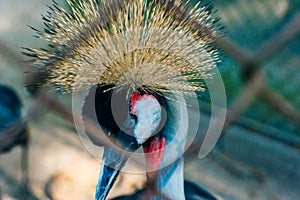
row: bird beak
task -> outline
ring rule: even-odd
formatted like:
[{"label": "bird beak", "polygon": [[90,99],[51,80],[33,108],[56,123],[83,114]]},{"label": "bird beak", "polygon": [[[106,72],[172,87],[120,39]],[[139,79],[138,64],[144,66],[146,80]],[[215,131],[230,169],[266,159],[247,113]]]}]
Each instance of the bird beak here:
[{"label": "bird beak", "polygon": [[98,200],[105,200],[114,184],[118,176],[121,169],[123,168],[129,157],[128,154],[121,152],[115,150],[111,148],[106,148],[105,147],[102,162],[103,160],[100,175],[96,189],[96,194],[95,199]]}]

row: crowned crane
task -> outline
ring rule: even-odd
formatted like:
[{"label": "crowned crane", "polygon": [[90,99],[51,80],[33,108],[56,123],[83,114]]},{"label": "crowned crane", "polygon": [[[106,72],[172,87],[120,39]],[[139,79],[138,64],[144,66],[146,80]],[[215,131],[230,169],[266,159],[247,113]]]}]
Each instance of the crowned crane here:
[{"label": "crowned crane", "polygon": [[[212,16],[211,6],[200,7],[200,3],[192,7],[180,0],[66,0],[71,8],[71,12],[66,11],[54,2],[47,16],[43,16],[46,26],[44,31],[34,29],[39,37],[49,41],[49,49],[36,49],[26,48],[24,54],[32,58],[33,65],[44,72],[48,72],[46,85],[55,87],[57,91],[68,92],[89,90],[82,110],[83,122],[94,114],[102,130],[115,146],[104,146],[103,162],[96,190],[95,200],[105,200],[120,172],[132,154],[142,147],[144,151],[146,163],[147,182],[152,183],[145,198],[181,200],[186,198],[184,186],[183,165],[183,155],[189,130],[188,123],[189,117],[185,96],[192,96],[197,92],[204,91],[203,80],[212,76],[210,72],[219,60],[218,52],[212,45],[215,39],[217,19]],[[87,133],[92,141],[99,146],[103,145],[100,137]],[[210,199],[215,198],[207,192],[202,192]]]}]

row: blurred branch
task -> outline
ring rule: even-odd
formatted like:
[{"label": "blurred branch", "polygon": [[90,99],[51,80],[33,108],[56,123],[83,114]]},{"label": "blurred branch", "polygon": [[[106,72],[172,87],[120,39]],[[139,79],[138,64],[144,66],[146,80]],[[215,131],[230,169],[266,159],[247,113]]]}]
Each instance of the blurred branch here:
[{"label": "blurred branch", "polygon": [[6,58],[9,60],[12,60],[18,64],[18,66],[22,66],[23,64],[22,60],[16,53],[12,51],[13,50],[1,41],[0,42],[0,54],[1,54]]},{"label": "blurred branch", "polygon": [[262,74],[263,73],[258,72],[248,81],[247,85],[235,100],[232,105],[230,109],[227,112],[227,114],[225,122],[224,129],[228,128],[229,125],[233,122],[237,120],[241,114],[245,112],[249,106],[253,103],[257,96],[262,90],[264,86],[264,78]]},{"label": "blurred branch", "polygon": [[247,65],[251,60],[250,52],[249,52],[246,50],[241,48],[232,41],[230,39],[221,37],[217,37],[215,42],[218,47],[229,57],[233,60],[243,65]]},{"label": "blurred branch", "polygon": [[27,71],[30,67],[30,66],[24,62],[23,61],[22,57],[17,54],[8,46],[1,41],[0,42],[0,54],[4,56],[7,60],[14,61],[16,63],[17,67],[21,67],[24,72],[24,70]]},{"label": "blurred branch", "polygon": [[283,99],[279,94],[264,87],[263,79],[260,76],[258,71],[264,61],[268,59],[274,55],[281,50],[297,37],[300,33],[300,11],[293,16],[291,20],[284,25],[282,29],[264,44],[261,47],[261,48],[252,54],[241,49],[235,44],[233,42],[220,38],[216,40],[217,45],[230,57],[236,61],[240,63],[244,70],[251,78],[254,73],[254,77],[249,80],[248,86],[244,90],[237,98],[228,112],[226,119],[224,128],[226,128],[242,114],[252,103],[256,98],[256,96],[262,92],[262,96],[264,100],[271,104],[279,112],[291,120],[300,128],[300,116],[296,110],[288,101]]},{"label": "blurred branch", "polygon": [[250,63],[255,66],[259,68],[262,63],[273,56],[293,41],[300,33],[300,10],[291,18],[291,20],[284,25],[280,31],[273,36],[260,47],[256,52],[252,53],[246,50],[242,49],[236,44],[228,39],[221,37],[214,37],[216,41],[215,42],[218,47],[228,56],[235,61],[238,61],[242,67],[248,66]]},{"label": "blurred branch", "polygon": [[283,115],[287,117],[294,122],[294,124],[298,126],[299,129],[300,127],[300,112],[290,103],[276,92],[270,88],[266,87],[264,87],[260,95],[265,101],[269,102],[271,106],[272,106],[279,112]]},{"label": "blurred branch", "polygon": [[300,33],[300,11],[298,11],[292,18],[290,21],[285,24],[281,30],[272,37],[265,43],[263,44],[259,50],[254,53],[251,57],[252,60],[255,60],[256,63],[261,64],[268,59],[269,59],[274,55],[285,47],[297,37]]}]

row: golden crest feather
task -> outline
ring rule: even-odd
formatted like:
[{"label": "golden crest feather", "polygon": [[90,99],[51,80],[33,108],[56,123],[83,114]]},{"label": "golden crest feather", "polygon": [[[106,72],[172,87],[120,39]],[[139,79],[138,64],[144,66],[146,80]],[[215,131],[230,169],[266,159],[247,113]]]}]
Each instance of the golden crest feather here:
[{"label": "golden crest feather", "polygon": [[[33,58],[33,64],[40,70],[48,72],[47,85],[54,86],[57,90],[70,92],[75,90],[82,90],[95,85],[111,85],[111,89],[115,88],[128,87],[134,90],[136,89],[149,90],[161,93],[167,92],[188,94],[204,90],[202,79],[210,77],[211,71],[216,65],[219,60],[218,51],[210,46],[214,41],[214,37],[202,30],[196,29],[191,22],[195,21],[213,34],[217,34],[214,27],[216,19],[211,16],[209,8],[197,6],[191,8],[180,0],[109,0],[99,2],[95,0],[66,0],[72,12],[66,11],[54,2],[47,16],[43,17],[46,27],[44,31],[35,30],[39,37],[48,41],[49,49],[27,49],[26,55]],[[183,15],[179,15],[180,10]]]}]

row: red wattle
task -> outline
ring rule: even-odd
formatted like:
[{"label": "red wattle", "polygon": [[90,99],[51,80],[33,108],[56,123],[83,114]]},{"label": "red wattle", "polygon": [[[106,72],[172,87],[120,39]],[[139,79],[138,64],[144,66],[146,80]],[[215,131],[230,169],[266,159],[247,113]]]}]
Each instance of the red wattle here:
[{"label": "red wattle", "polygon": [[147,168],[152,171],[153,170],[158,170],[164,155],[164,150],[166,142],[164,137],[160,139],[157,137],[153,139],[149,146],[145,146],[144,149],[145,156],[147,165]]}]

